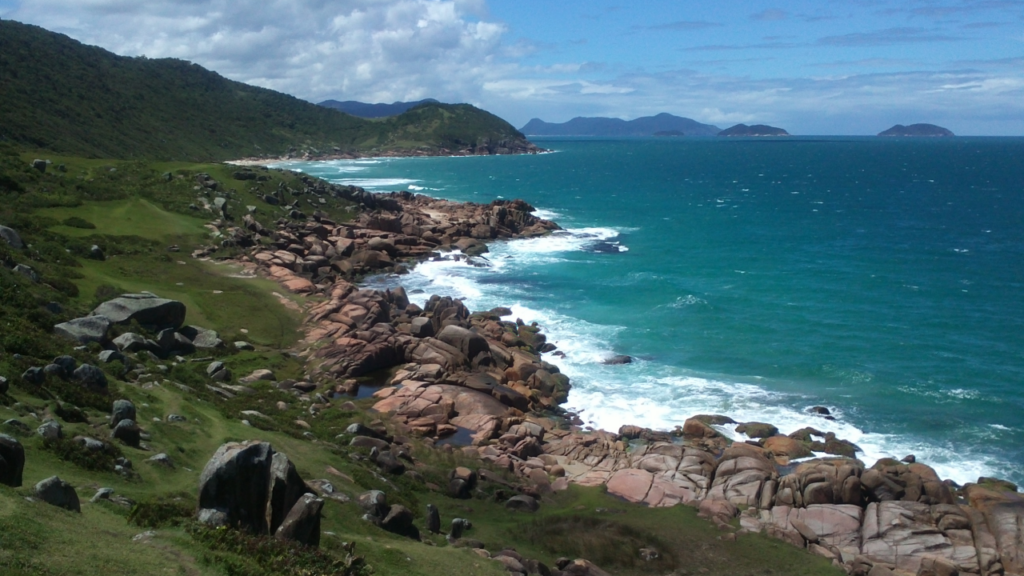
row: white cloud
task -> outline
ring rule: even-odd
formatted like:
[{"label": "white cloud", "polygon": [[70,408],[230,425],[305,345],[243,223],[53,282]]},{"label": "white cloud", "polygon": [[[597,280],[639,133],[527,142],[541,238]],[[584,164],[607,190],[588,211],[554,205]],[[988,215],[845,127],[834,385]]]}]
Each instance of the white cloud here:
[{"label": "white cloud", "polygon": [[505,26],[488,20],[485,0],[154,0],[143,2],[132,0],[37,0],[26,3],[4,17],[35,23],[120,54],[189,59],[233,79],[283,91],[312,100],[334,98],[386,101],[432,97],[457,100],[473,98],[483,83],[505,64],[497,61]]}]

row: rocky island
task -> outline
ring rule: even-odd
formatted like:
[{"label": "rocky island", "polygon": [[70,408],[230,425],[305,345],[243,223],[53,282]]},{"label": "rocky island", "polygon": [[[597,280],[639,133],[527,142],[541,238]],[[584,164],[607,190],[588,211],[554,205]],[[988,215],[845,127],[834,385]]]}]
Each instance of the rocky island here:
[{"label": "rocky island", "polygon": [[936,125],[923,123],[919,123],[906,126],[898,124],[878,134],[878,136],[887,137],[951,137],[955,135],[949,130]]},{"label": "rocky island", "polygon": [[750,126],[741,123],[721,131],[716,135],[726,137],[766,137],[789,136],[789,133],[784,129],[761,124],[751,125]]}]

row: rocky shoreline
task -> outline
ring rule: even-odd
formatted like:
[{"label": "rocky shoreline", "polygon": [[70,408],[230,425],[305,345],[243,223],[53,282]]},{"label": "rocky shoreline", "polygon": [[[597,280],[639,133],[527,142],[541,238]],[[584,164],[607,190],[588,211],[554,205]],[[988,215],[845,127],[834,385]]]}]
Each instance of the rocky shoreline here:
[{"label": "rocky shoreline", "polygon": [[[247,216],[238,227],[223,219],[213,223],[224,238],[250,250],[240,261],[251,270],[274,279],[291,292],[310,296],[302,355],[306,359],[308,387],[349,395],[366,385],[359,377],[390,371],[386,383],[374,393],[375,408],[398,434],[416,436],[444,451],[458,450],[514,472],[528,485],[528,496],[537,500],[572,483],[601,487],[629,502],[655,507],[691,505],[720,527],[726,540],[748,532],[763,532],[827,558],[853,575],[1024,574],[1024,499],[1012,483],[986,478],[962,487],[938,477],[933,469],[909,456],[902,461],[886,459],[869,465],[856,459],[857,447],[828,432],[808,427],[785,437],[770,423],[741,423],[750,442],[731,442],[715,427],[734,422],[723,416],[695,416],[671,433],[624,425],[618,432],[584,429],[578,417],[560,408],[572,385],[542,354],[555,351],[538,326],[509,320],[510,309],[472,312],[457,300],[432,296],[422,308],[410,302],[402,287],[386,291],[361,289],[355,284],[366,275],[402,271],[416,261],[433,258],[476,258],[486,253],[488,241],[544,235],[559,229],[555,223],[532,216],[533,208],[523,201],[497,201],[487,205],[451,202],[403,192],[375,195],[310,179],[305,182],[316,194],[346,194],[365,209],[353,223],[337,224],[321,217],[282,219],[272,231]],[[801,460],[823,452],[831,457]]]}]

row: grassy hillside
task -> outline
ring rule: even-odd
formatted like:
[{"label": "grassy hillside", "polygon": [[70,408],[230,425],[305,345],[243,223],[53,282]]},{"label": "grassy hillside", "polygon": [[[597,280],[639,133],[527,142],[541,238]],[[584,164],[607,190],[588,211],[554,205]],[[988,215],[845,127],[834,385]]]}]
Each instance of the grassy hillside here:
[{"label": "grassy hillside", "polygon": [[[368,448],[352,448],[342,433],[350,423],[373,421],[372,398],[332,398],[330,408],[314,415],[298,397],[265,381],[252,384],[255,393],[227,399],[209,391],[205,363],[135,356],[132,373],[118,362],[102,365],[110,381],[109,395],[86,393],[79,387],[52,377],[38,387],[18,377],[29,366],[45,364],[59,354],[71,354],[80,362],[95,362],[97,347],[80,350],[51,333],[52,324],[85,314],[99,301],[124,291],[146,290],[187,303],[187,323],[217,330],[225,341],[244,339],[257,345],[254,351],[216,350],[209,353],[239,376],[261,367],[271,369],[279,380],[302,377],[302,361],[292,354],[303,315],[275,283],[240,276],[235,268],[217,258],[232,255],[231,247],[221,248],[208,263],[187,257],[193,248],[210,245],[210,210],[189,208],[211,194],[194,186],[200,173],[216,179],[231,211],[249,213],[265,224],[282,217],[280,209],[255,199],[269,190],[299,188],[302,175],[260,170],[261,180],[233,181],[233,168],[221,165],[93,160],[56,156],[45,174],[28,166],[34,155],[0,145],[0,224],[17,229],[27,247],[19,250],[0,243],[0,375],[10,380],[10,391],[0,395],[0,421],[15,420],[28,426],[0,425],[0,432],[17,436],[27,450],[23,487],[0,486],[0,573],[14,575],[168,574],[199,575],[344,574],[316,567],[346,562],[352,542],[369,567],[362,574],[423,576],[456,574],[501,576],[503,566],[425,532],[424,505],[436,504],[444,524],[459,516],[474,523],[467,535],[494,551],[510,546],[551,566],[561,556],[588,558],[613,574],[840,575],[823,559],[760,534],[728,540],[690,506],[651,510],[615,499],[597,488],[578,488],[546,497],[537,514],[509,512],[495,492],[460,501],[446,495],[447,472],[462,464],[514,482],[513,476],[482,461],[411,442],[417,475],[383,477],[366,458]],[[384,489],[390,501],[412,509],[425,542],[392,534],[360,519],[362,513],[352,501],[328,500],[324,510],[320,556],[238,534],[201,530],[192,522],[200,470],[223,441],[262,439],[289,456],[304,479],[327,479],[349,499],[368,489]],[[139,409],[138,421],[149,437],[143,450],[113,442],[118,452],[133,461],[135,474],[125,477],[67,447],[47,443],[34,432],[42,419],[53,416],[63,425],[65,438],[86,435],[109,441],[108,414],[112,399],[129,398]],[[56,474],[74,485],[83,504],[79,515],[30,499],[34,483]],[[353,215],[351,204],[332,198],[321,209],[337,222]],[[135,502],[88,501],[100,486]],[[642,560],[635,551],[642,546],[655,546],[662,555],[655,561]],[[171,456],[173,469],[146,461],[159,451]],[[36,282],[12,269],[18,264],[31,266],[38,275]],[[93,243],[107,253],[104,262],[87,258]],[[71,417],[66,402],[80,407],[85,417]],[[243,416],[242,410],[258,410],[264,417]]]},{"label": "grassy hillside", "polygon": [[436,104],[380,122],[358,118],[281,93],[228,80],[197,65],[182,60],[123,57],[43,29],[9,20],[0,24],[0,139],[30,148],[95,158],[141,158],[171,160],[216,161],[246,157],[308,152],[315,155],[379,153],[398,149],[435,151],[453,141],[474,146],[483,141],[514,140],[525,146],[523,136],[505,121],[471,106]]}]

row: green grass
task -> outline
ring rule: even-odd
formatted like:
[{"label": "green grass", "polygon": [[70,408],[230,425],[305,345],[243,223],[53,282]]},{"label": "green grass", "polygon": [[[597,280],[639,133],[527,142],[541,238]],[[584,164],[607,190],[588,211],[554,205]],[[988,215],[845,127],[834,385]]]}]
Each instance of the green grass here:
[{"label": "green grass", "polygon": [[[132,198],[133,199],[103,202],[90,202],[80,206],[51,208],[39,210],[40,214],[63,222],[51,228],[54,232],[73,237],[85,237],[95,235],[99,229],[106,235],[126,236],[132,235],[155,240],[196,239],[210,234],[203,226],[209,220],[167,212],[146,199]],[[79,217],[96,226],[95,230],[64,225],[63,221],[71,217]]]}]

